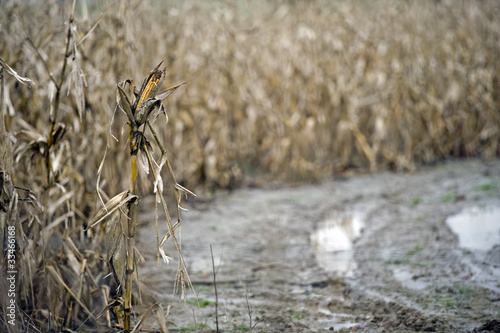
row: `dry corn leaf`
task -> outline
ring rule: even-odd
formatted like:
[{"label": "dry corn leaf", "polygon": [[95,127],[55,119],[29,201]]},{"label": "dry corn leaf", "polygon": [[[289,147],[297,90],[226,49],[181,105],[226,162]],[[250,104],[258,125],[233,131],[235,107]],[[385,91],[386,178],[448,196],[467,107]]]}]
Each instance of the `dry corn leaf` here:
[{"label": "dry corn leaf", "polygon": [[18,75],[16,71],[14,70],[6,63],[0,57],[0,65],[7,70],[7,72],[13,76],[19,82],[25,85],[26,85],[30,84],[28,83],[35,84],[35,82],[28,78]]},{"label": "dry corn leaf", "polygon": [[81,272],[81,268],[82,266],[80,262],[75,255],[75,254],[66,241],[64,244],[64,249],[68,266],[72,269],[76,276],[79,276]]},{"label": "dry corn leaf", "polygon": [[156,307],[153,308],[153,311],[157,320],[157,321],[160,326],[162,332],[164,333],[168,333],[167,320],[169,313],[170,306],[169,305],[167,311],[166,315],[165,312],[161,304],[159,302]]},{"label": "dry corn leaf", "polygon": [[84,310],[91,318],[95,320],[95,318],[93,314],[83,303],[80,298],[75,295],[71,289],[63,280],[59,274],[52,265],[48,265],[45,267],[49,272],[66,290],[72,297]]},{"label": "dry corn leaf", "polygon": [[[73,61],[73,68],[71,74],[72,81],[75,83],[75,87],[74,91],[77,107],[79,117],[82,122],[82,117],[85,107],[84,85],[83,80],[83,72],[81,68],[77,57],[75,57]],[[74,53],[76,53],[76,47],[75,45]]]},{"label": "dry corn leaf", "polygon": [[[132,333],[139,332],[145,321],[154,313],[155,317],[158,310],[156,309],[162,306],[158,304],[154,304],[148,308],[142,315],[140,319],[134,328],[133,327]],[[166,325],[164,322],[166,320],[163,320],[163,324],[159,321],[157,322],[159,323],[161,328],[161,332],[167,332],[169,331],[164,329],[166,329]],[[159,311],[163,312],[162,310]]]},{"label": "dry corn leaf", "polygon": [[70,191],[66,193],[65,193],[60,196],[59,196],[57,200],[51,203],[51,204],[47,209],[47,211],[49,215],[53,215],[56,210],[57,210],[69,200],[74,197],[74,191]]},{"label": "dry corn leaf", "polygon": [[123,90],[120,86],[121,85],[117,85],[117,97],[116,95],[117,104],[120,108],[127,116],[129,120],[130,124],[135,122],[134,115],[132,111],[130,102],[128,98]]},{"label": "dry corn leaf", "polygon": [[129,202],[137,199],[138,197],[135,195],[131,195],[128,190],[126,190],[115,196],[107,202],[105,206],[101,208],[91,221],[89,223],[89,227],[85,230],[87,230],[102,222],[118,209],[122,207]]},{"label": "dry corn leaf", "polygon": [[157,94],[155,97],[156,100],[163,100],[165,99],[177,89],[182,86],[188,83],[189,82],[183,82],[181,83],[169,88],[168,89]]},{"label": "dry corn leaf", "polygon": [[149,168],[148,157],[146,156],[147,152],[146,152],[142,149],[140,149],[137,154],[137,158],[142,168],[145,172],[147,174],[149,174]]},{"label": "dry corn leaf", "polygon": [[127,228],[125,220],[122,216],[120,209],[115,209],[106,223],[104,238],[104,245],[107,255],[107,260],[109,261],[114,277],[119,285],[123,285],[125,275],[127,246],[126,241],[126,234]]}]

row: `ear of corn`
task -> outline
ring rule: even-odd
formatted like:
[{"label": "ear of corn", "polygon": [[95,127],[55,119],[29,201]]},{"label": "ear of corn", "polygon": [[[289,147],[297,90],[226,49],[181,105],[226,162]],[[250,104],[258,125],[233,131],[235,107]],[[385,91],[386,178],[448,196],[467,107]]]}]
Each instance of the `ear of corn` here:
[{"label": "ear of corn", "polygon": [[155,96],[156,93],[164,79],[165,70],[161,70],[157,69],[161,66],[162,61],[151,73],[144,81],[140,91],[139,92],[139,98],[134,104],[133,110],[137,110],[140,105],[151,96]]}]

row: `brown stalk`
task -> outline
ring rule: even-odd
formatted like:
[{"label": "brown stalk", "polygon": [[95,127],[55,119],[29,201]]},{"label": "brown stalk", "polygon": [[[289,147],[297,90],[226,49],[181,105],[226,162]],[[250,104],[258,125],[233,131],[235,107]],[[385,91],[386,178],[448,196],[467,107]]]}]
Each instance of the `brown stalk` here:
[{"label": "brown stalk", "polygon": [[51,165],[50,153],[54,140],[54,128],[56,124],[57,115],[59,107],[60,101],[60,96],[62,85],[65,79],[66,70],[68,59],[70,55],[70,46],[72,38],[72,27],[74,20],[74,12],[76,0],[73,0],[73,4],[68,23],[68,28],[66,38],[66,44],[63,63],[60,76],[59,81],[56,85],[56,92],[54,100],[53,109],[53,113],[50,114],[50,127],[47,140],[47,149],[45,158],[46,162],[47,176],[47,185],[50,186],[51,179],[50,179],[52,164]]},{"label": "brown stalk", "polygon": [[[128,244],[126,257],[125,286],[124,323],[124,332],[130,332],[130,324],[132,308],[132,288],[135,259],[135,233],[137,222],[137,210],[138,208],[136,200],[128,204],[128,225],[127,234]],[[135,134],[131,128],[129,132],[129,138],[131,153],[131,179],[129,192],[133,195],[137,195],[137,156],[138,148],[134,143],[134,139],[131,135]]]},{"label": "brown stalk", "polygon": [[212,244],[210,244],[210,249],[212,262],[213,278],[214,283],[215,301],[215,311],[216,327],[216,331],[217,333],[221,332],[219,330],[218,311],[218,300],[217,283],[216,278],[217,272],[215,268],[214,258],[213,253]]}]

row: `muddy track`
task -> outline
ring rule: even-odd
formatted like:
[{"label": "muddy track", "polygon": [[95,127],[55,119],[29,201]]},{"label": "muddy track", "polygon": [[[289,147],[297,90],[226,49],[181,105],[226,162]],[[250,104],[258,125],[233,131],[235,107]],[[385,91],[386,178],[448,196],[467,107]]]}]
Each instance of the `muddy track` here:
[{"label": "muddy track", "polygon": [[[193,331],[196,324],[205,326],[199,330],[207,332],[215,329],[215,300],[210,249],[212,243],[217,271],[219,328],[226,332],[292,332],[350,331],[355,327],[357,332],[416,331],[454,332],[487,331],[485,324],[494,325],[493,319],[500,317],[500,191],[500,160],[485,162],[474,160],[448,163],[424,168],[413,174],[398,174],[386,172],[369,175],[359,175],[315,185],[274,188],[243,188],[231,193],[219,194],[214,201],[199,200],[189,204],[189,212],[185,213],[182,232],[182,247],[201,307],[196,306],[191,299],[186,305],[171,298],[176,264],[156,266],[154,220],[152,208],[140,216],[143,222],[139,232],[139,248],[146,258],[146,266],[140,268],[141,279],[165,306],[170,305],[171,330]],[[472,216],[472,227],[463,231],[452,229],[452,216],[460,213]],[[461,242],[467,237],[482,240],[473,245]],[[166,251],[174,257],[175,249],[167,246]],[[480,224],[487,219],[495,219],[488,225]]]}]

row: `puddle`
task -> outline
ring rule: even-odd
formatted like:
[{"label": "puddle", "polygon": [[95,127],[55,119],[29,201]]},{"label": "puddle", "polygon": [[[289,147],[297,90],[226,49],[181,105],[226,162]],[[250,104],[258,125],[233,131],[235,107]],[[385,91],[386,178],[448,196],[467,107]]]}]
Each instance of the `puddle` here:
[{"label": "puddle", "polygon": [[319,227],[311,236],[311,240],[316,258],[321,267],[328,271],[333,271],[341,273],[349,276],[356,267],[353,257],[352,246],[355,239],[360,236],[361,231],[364,225],[362,219],[355,215],[350,218],[341,217],[329,219],[320,223]]},{"label": "puddle", "polygon": [[446,223],[459,238],[459,242],[461,247],[473,250],[482,250],[486,251],[490,249],[496,244],[500,244],[500,209],[491,207],[485,208],[474,207],[474,208],[466,210],[456,215],[451,216],[447,218]]}]

